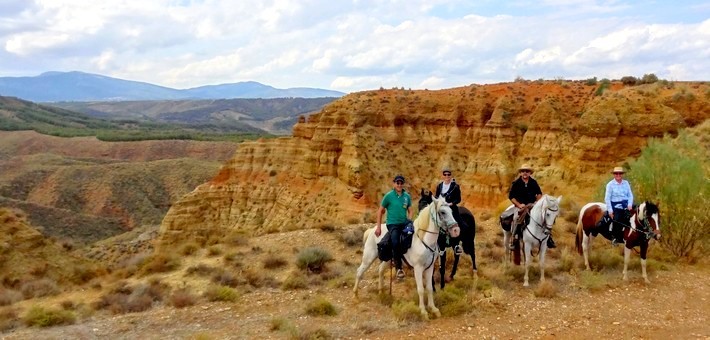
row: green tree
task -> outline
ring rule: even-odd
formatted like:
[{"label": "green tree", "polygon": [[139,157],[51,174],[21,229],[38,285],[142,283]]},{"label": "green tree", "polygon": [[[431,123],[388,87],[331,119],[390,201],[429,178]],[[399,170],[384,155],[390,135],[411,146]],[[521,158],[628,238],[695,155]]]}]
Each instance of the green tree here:
[{"label": "green tree", "polygon": [[681,257],[690,256],[697,248],[702,252],[708,249],[707,244],[710,237],[707,227],[710,223],[710,214],[706,213],[710,199],[710,182],[706,173],[710,157],[700,142],[683,130],[675,140],[667,136],[661,140],[652,139],[637,159],[631,162],[629,176],[637,201],[646,200],[659,204],[662,236],[661,243],[675,255]]}]

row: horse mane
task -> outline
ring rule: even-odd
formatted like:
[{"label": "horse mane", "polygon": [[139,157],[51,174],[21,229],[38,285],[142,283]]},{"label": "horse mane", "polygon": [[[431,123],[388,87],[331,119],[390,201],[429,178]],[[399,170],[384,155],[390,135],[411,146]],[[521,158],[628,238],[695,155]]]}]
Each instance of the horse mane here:
[{"label": "horse mane", "polygon": [[413,222],[414,225],[417,231],[421,229],[426,230],[427,228],[425,227],[420,229],[420,225],[424,222],[421,221],[427,221],[427,224],[431,216],[431,205],[433,204],[435,205],[436,200],[434,200],[429,204],[428,203],[427,208],[421,210],[418,215],[417,217]]}]

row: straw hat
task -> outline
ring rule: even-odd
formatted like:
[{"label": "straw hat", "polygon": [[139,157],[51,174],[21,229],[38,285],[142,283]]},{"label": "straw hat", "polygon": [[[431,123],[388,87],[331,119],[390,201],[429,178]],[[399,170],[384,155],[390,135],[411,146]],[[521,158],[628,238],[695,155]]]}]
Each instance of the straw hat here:
[{"label": "straw hat", "polygon": [[611,174],[619,172],[621,173],[625,173],[625,169],[624,171],[623,167],[614,167],[611,173],[613,173]]},{"label": "straw hat", "polygon": [[525,163],[518,169],[519,172],[525,170],[530,171],[528,172],[532,173],[534,172],[532,168],[531,168],[529,164]]},{"label": "straw hat", "polygon": [[448,166],[444,166],[442,169],[442,174],[447,172],[452,173],[451,168]]}]

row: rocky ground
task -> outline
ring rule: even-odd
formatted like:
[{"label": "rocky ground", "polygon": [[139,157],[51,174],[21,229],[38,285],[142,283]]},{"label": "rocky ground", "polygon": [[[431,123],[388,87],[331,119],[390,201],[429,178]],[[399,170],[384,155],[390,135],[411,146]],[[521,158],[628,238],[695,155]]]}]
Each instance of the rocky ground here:
[{"label": "rocky ground", "polygon": [[[412,320],[397,313],[376,290],[376,270],[372,267],[366,274],[359,300],[352,295],[353,274],[359,262],[359,248],[341,243],[339,231],[301,230],[288,233],[265,235],[240,248],[255,255],[243,259],[256,262],[278,250],[289,258],[300,246],[320,244],[334,255],[330,277],[321,281],[312,280],[306,289],[285,290],[276,285],[267,284],[258,288],[239,288],[241,295],[235,303],[199,301],[196,305],[179,309],[161,304],[145,312],[114,315],[104,311],[97,311],[73,325],[44,328],[21,328],[1,334],[3,339],[204,339],[291,338],[304,339],[329,338],[368,339],[449,337],[484,339],[557,338],[568,339],[624,338],[628,339],[709,338],[710,286],[706,279],[710,273],[708,264],[687,265],[669,264],[650,272],[651,284],[644,284],[638,268],[631,270],[629,282],[622,282],[619,269],[601,274],[602,284],[592,288],[582,280],[583,273],[575,268],[568,272],[550,271],[549,280],[557,292],[550,297],[536,297],[537,276],[533,275],[530,288],[522,288],[522,282],[500,283],[500,273],[505,270],[499,260],[487,257],[493,253],[486,249],[497,236],[489,232],[479,243],[479,279],[474,279],[466,261],[451,286],[466,290],[464,298],[469,307],[465,312],[428,321]],[[416,290],[413,278],[409,275],[404,281],[393,283],[393,304],[414,300]],[[305,306],[317,297],[323,297],[336,307],[337,316],[313,316],[305,313]],[[180,270],[160,278],[174,287],[192,284]],[[275,270],[264,270],[276,282],[282,282],[293,268],[288,267]],[[208,257],[190,256],[182,266],[210,261]],[[561,256],[552,256],[547,268],[555,268]],[[556,252],[564,251],[569,242],[563,239]],[[87,290],[86,300],[96,299],[97,293]],[[602,248],[610,246],[599,243],[596,247]]]}]

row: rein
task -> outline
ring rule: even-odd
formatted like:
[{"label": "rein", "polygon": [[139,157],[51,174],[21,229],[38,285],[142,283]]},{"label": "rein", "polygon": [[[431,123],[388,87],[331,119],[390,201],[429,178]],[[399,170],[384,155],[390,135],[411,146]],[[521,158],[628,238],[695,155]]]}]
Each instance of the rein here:
[{"label": "rein", "polygon": [[[429,250],[432,254],[438,253],[438,243],[436,240],[434,243],[434,247],[429,246],[423,239],[423,236],[420,236],[419,230],[425,233],[435,234],[439,235],[442,231],[447,232],[443,228],[439,226],[438,211],[436,207],[436,203],[431,203],[429,211],[430,215],[430,219],[432,223],[437,226],[439,230],[436,232],[430,231],[426,229],[418,228],[416,234],[417,236],[428,251]],[[437,256],[432,256],[432,260],[430,264],[425,268],[429,268],[434,262]],[[448,228],[451,226],[447,226],[447,230]],[[448,238],[448,232],[447,235]]]},{"label": "rein", "polygon": [[[542,220],[544,224],[538,222],[533,216],[533,214],[529,214],[531,221],[534,222],[537,227],[541,227],[545,235],[543,238],[539,238],[531,232],[526,224],[525,228],[528,232],[534,239],[538,241],[539,244],[537,249],[541,249],[541,244],[549,238],[551,234],[552,225],[548,225],[545,216],[545,211],[549,210],[550,211],[558,211],[559,208],[554,210],[546,207],[542,209]],[[553,223],[554,225],[554,220]],[[548,231],[550,232],[545,232]]]}]

